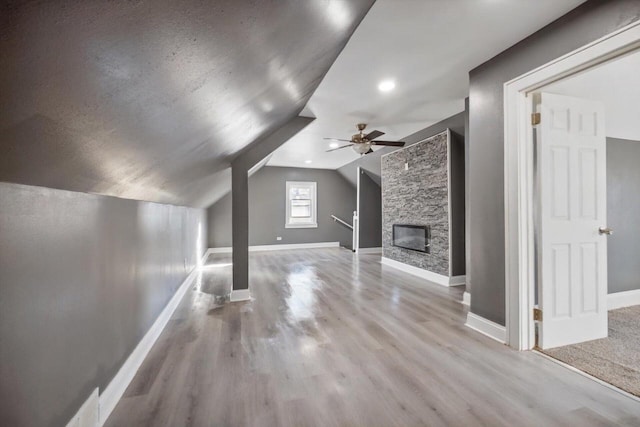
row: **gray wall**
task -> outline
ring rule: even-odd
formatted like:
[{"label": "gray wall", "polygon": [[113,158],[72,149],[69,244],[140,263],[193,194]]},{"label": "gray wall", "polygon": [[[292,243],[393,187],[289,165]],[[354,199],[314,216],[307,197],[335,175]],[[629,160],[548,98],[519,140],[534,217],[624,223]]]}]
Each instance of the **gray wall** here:
[{"label": "gray wall", "polygon": [[607,223],[615,231],[608,239],[608,292],[612,293],[640,289],[640,262],[638,262],[640,251],[640,166],[640,141],[633,141],[607,138]]},{"label": "gray wall", "polygon": [[214,204],[207,209],[208,231],[208,246],[212,248],[227,247],[232,247],[232,232],[231,228],[232,224],[232,218],[231,193],[228,193],[220,199]]},{"label": "gray wall", "polygon": [[[448,149],[448,136],[446,132],[432,137],[422,142],[391,153],[382,158],[383,252],[384,257],[446,276],[450,276],[450,264],[449,249],[451,243],[449,237],[450,226],[449,222]],[[393,246],[392,235],[392,224],[427,225],[431,227],[431,253],[424,253]],[[405,171],[405,162],[409,163],[409,169]]]},{"label": "gray wall", "polygon": [[[380,183],[381,169],[381,165],[380,160],[383,155],[397,150],[397,148],[385,147],[370,154],[362,156],[354,161],[339,168],[337,171],[356,186],[357,172],[357,168],[359,167],[368,172],[373,179]],[[406,147],[449,129],[459,135],[465,135],[465,112],[461,112],[432,125],[401,139],[406,142]]]},{"label": "gray wall", "polygon": [[593,0],[587,2],[568,14],[470,72],[469,131],[471,137],[469,145],[469,240],[471,257],[468,265],[473,287],[470,311],[487,319],[505,325],[505,276],[504,253],[505,249],[503,135],[504,131],[503,88],[504,83],[520,75],[599,38],[640,18],[640,0]]},{"label": "gray wall", "polygon": [[359,209],[359,248],[378,248],[382,246],[382,217],[381,188],[378,182],[362,169],[360,170]]},{"label": "gray wall", "polygon": [[206,236],[205,210],[173,206],[0,182],[0,426],[60,426],[66,424],[96,386],[102,391],[149,328],[203,252],[204,245],[198,246],[198,232]]},{"label": "gray wall", "polygon": [[[356,189],[334,170],[299,168],[271,167],[267,166],[261,169],[249,178],[249,245],[258,245],[327,242],[338,241],[344,246],[351,247],[351,230],[333,221],[329,215],[334,214],[351,224],[353,212],[356,208]],[[285,229],[285,189],[286,181],[317,181],[318,203],[318,227],[306,229]],[[210,247],[231,247],[231,196],[227,195],[208,209],[209,236],[208,241]],[[276,240],[276,236],[282,236],[281,242]]]},{"label": "gray wall", "polygon": [[465,167],[465,142],[464,137],[451,131],[449,167],[450,168],[451,226],[451,276],[460,276],[465,275],[466,268],[465,231]]}]

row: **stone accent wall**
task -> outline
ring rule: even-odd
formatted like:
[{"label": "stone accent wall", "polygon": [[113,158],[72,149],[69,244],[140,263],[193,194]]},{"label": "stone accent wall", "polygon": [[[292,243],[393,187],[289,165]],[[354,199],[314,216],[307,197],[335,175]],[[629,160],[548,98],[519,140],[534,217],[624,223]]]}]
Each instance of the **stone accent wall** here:
[{"label": "stone accent wall", "polygon": [[[450,276],[449,243],[449,228],[448,165],[447,150],[449,133],[446,131],[404,149],[396,151],[382,157],[381,161],[382,183],[382,208],[383,256],[400,262],[446,276]],[[393,223],[400,224],[431,225],[431,253],[423,253],[392,246],[392,227]],[[405,162],[409,163],[409,169],[405,171]]]}]

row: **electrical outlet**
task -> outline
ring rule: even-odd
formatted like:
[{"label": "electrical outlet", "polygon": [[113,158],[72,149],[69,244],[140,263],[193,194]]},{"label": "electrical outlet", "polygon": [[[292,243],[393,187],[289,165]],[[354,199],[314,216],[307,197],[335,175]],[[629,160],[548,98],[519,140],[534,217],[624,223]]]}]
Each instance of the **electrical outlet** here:
[{"label": "electrical outlet", "polygon": [[282,239],[282,237],[281,236],[277,236],[276,239],[277,241],[281,241]]},{"label": "electrical outlet", "polygon": [[408,162],[405,162],[404,167],[407,172],[409,170],[409,166]]},{"label": "electrical outlet", "polygon": [[184,268],[186,271],[187,267],[187,258],[184,258]]}]

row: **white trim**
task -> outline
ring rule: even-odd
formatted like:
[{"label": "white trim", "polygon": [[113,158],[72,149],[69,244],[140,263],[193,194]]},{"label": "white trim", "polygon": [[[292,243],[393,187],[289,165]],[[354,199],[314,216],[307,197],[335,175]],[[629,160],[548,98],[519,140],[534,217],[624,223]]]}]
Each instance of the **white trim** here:
[{"label": "white trim", "polygon": [[99,417],[99,392],[98,388],[95,388],[87,399],[82,405],[78,411],[67,424],[66,427],[98,427],[100,422]]},{"label": "white trim", "polygon": [[382,253],[382,247],[372,247],[370,248],[359,248],[357,252],[360,254],[373,254]]},{"label": "white trim", "polygon": [[248,289],[242,289],[238,290],[232,290],[231,294],[230,295],[230,302],[237,302],[246,301],[251,299],[250,290]]},{"label": "white trim", "polygon": [[581,370],[562,361],[554,358],[538,350],[534,350],[533,352],[563,367],[583,376],[625,396],[638,402],[640,402],[640,397],[634,395],[609,383],[606,382],[588,373]]},{"label": "white trim", "polygon": [[320,242],[316,243],[309,243],[287,244],[265,245],[249,246],[249,252],[264,251],[291,250],[289,249],[302,249],[325,248],[329,248],[340,247],[340,242]]},{"label": "white trim", "polygon": [[[285,211],[285,228],[289,229],[304,228],[318,228],[317,219],[317,182],[313,181],[286,181],[285,188],[285,204],[286,202]],[[311,215],[308,222],[297,222],[291,215],[291,206],[290,191],[292,187],[306,187],[310,190],[311,196]]]},{"label": "white trim", "polygon": [[289,224],[285,224],[285,228],[288,229],[299,229],[314,228],[318,228],[318,226],[317,222],[312,222],[314,223],[309,223]]},{"label": "white trim", "polygon": [[[111,381],[100,395],[100,426],[104,425],[107,419],[124,393],[151,349],[160,335],[194,280],[202,270],[196,266],[184,280],[147,332],[134,349]],[[206,251],[202,263],[206,261],[208,251]]]},{"label": "white trim", "polygon": [[484,318],[473,313],[469,312],[467,315],[467,321],[464,325],[484,335],[504,344],[506,337],[506,330],[505,326],[500,325]]},{"label": "white trim", "polygon": [[[320,242],[316,243],[309,243],[287,244],[261,245],[249,246],[249,252],[266,251],[288,250],[297,249],[331,248],[340,247],[340,242]],[[207,257],[211,254],[226,253],[232,253],[232,247],[221,247],[219,248],[209,248],[206,253]]]},{"label": "white trim", "polygon": [[534,323],[530,315],[534,304],[534,278],[533,163],[532,135],[530,121],[532,102],[527,94],[548,84],[628,52],[640,46],[640,20],[631,24],[506,83],[504,87],[504,144],[505,250],[505,315],[507,334],[507,341],[512,347],[522,350],[532,349],[535,345],[534,332]]},{"label": "white trim", "polygon": [[631,306],[640,305],[640,289],[636,290],[633,290],[621,292],[611,293],[607,295],[607,310],[613,310]]},{"label": "white trim", "polygon": [[[452,278],[436,273],[413,266],[382,256],[381,259],[381,264],[388,266],[413,275],[437,284],[448,287],[453,286],[458,286],[451,283]],[[460,278],[465,276],[456,276]]]},{"label": "white trim", "polygon": [[471,296],[472,295],[468,292],[466,290],[463,294],[463,298],[461,302],[461,303],[465,305],[470,306]]}]

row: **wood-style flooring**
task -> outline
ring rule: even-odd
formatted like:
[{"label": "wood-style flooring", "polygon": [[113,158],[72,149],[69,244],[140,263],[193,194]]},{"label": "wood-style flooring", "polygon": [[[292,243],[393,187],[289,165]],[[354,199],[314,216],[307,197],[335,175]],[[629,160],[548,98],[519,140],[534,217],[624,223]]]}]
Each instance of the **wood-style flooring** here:
[{"label": "wood-style flooring", "polygon": [[463,288],[445,288],[381,265],[379,255],[355,255],[343,249],[315,249],[251,253],[250,279],[253,301],[225,304],[221,297],[229,293],[231,277],[230,254],[210,256],[196,285],[190,290],[107,422],[108,426],[562,426],[640,425],[640,403],[569,370],[533,352],[517,352],[465,327],[466,307],[459,302]]}]

